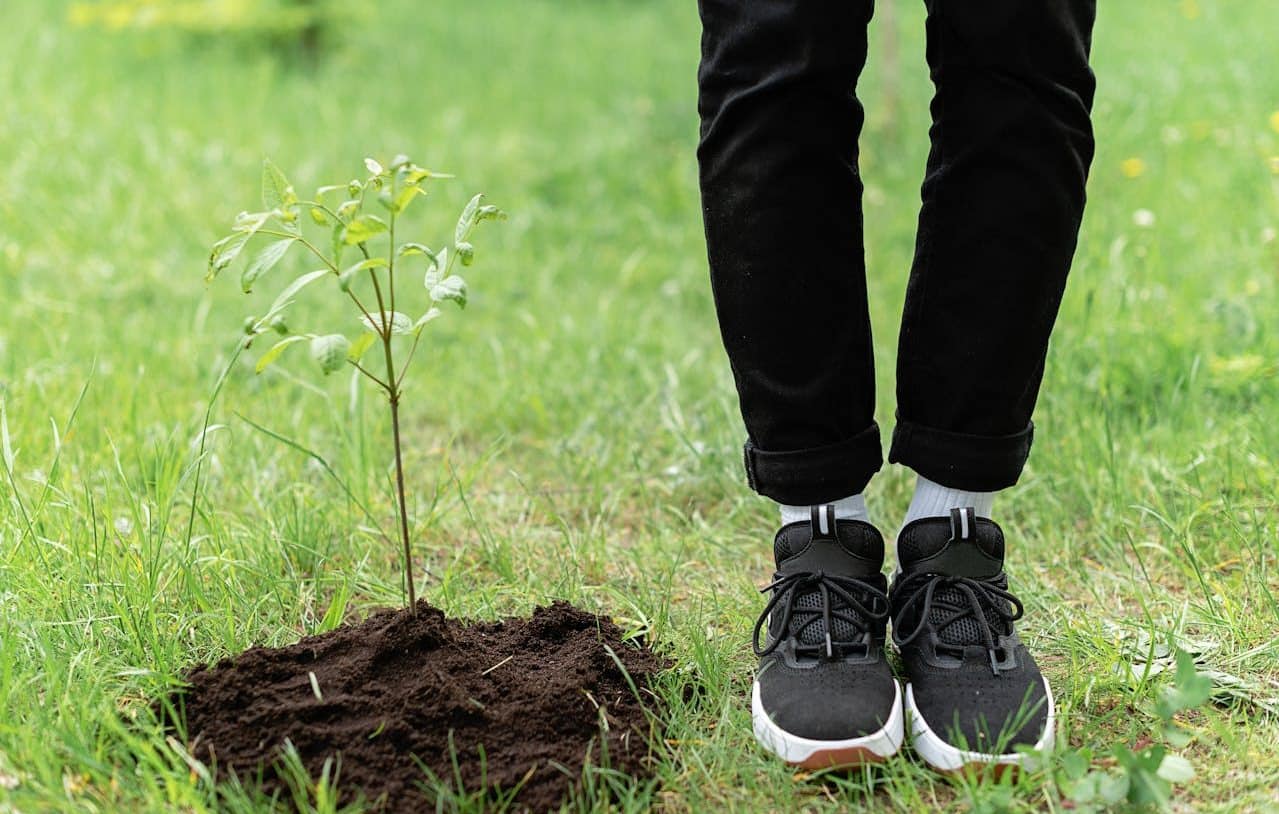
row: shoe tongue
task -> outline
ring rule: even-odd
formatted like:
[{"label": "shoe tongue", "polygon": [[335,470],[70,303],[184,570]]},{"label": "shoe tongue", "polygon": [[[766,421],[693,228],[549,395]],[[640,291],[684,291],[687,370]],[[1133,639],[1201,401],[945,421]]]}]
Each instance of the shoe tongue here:
[{"label": "shoe tongue", "polygon": [[775,560],[779,574],[822,571],[829,574],[864,577],[880,574],[883,562],[884,548],[882,536],[871,524],[855,520],[835,520],[817,524],[804,521],[785,525],[777,534],[774,547]]},{"label": "shoe tongue", "polygon": [[933,573],[974,578],[992,578],[1003,570],[1004,544],[1002,529],[991,520],[976,517],[973,508],[951,509],[950,517],[926,518],[909,523],[898,536],[897,545],[899,565],[904,573]]},{"label": "shoe tongue", "polygon": [[[884,588],[884,578],[881,572],[884,553],[883,538],[873,526],[862,521],[834,519],[833,507],[826,506],[820,519],[815,510],[812,522],[802,521],[784,526],[776,535],[774,551],[778,575],[821,572],[825,574],[859,578]],[[837,596],[829,597],[832,611],[841,612],[831,615],[832,630],[827,634],[822,595],[816,587],[797,592],[793,598],[795,614],[790,632],[802,645],[817,646],[833,641],[839,643],[858,641],[864,633],[840,614],[851,612],[843,599]],[[863,618],[863,625],[871,624]]]}]

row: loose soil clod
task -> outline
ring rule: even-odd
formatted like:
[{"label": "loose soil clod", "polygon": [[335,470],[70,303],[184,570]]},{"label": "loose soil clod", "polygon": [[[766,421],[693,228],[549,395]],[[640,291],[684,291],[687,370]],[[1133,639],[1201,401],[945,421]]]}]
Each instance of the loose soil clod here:
[{"label": "loose soil clod", "polygon": [[445,618],[441,612],[420,601],[416,617],[404,610],[379,612],[360,624],[345,626],[280,649],[254,648],[209,667],[195,667],[187,676],[189,687],[173,699],[185,713],[189,746],[196,757],[216,766],[220,778],[234,770],[242,779],[254,777],[262,765],[266,791],[285,788],[273,765],[287,737],[314,778],[319,776],[326,757],[340,756],[340,786],[344,803],[362,793],[366,801],[381,801],[383,812],[420,812],[430,802],[420,787],[427,778],[413,756],[446,782],[456,783],[449,742],[450,731],[465,789],[514,788],[533,770],[517,796],[517,809],[539,811],[556,807],[578,779],[586,759],[599,766],[601,738],[606,742],[609,766],[642,777],[649,769],[650,720],[606,646],[613,650],[651,710],[657,698],[643,691],[665,662],[651,652],[624,641],[614,623],[560,602],[536,610],[531,618],[469,624]]}]

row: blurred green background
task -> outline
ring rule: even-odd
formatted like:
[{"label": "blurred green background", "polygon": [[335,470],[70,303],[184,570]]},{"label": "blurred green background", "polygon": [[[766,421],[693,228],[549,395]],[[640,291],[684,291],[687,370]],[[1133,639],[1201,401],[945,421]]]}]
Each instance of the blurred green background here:
[{"label": "blurred green background", "polygon": [[[636,784],[619,808],[1052,810],[1087,806],[1070,762],[1122,776],[1110,748],[1163,742],[1152,707],[1166,687],[1169,636],[1215,678],[1214,702],[1185,716],[1195,777],[1176,786],[1165,804],[1177,810],[1264,811],[1279,807],[1276,537],[1279,532],[1279,79],[1273,44],[1279,8],[1267,0],[1131,0],[1101,4],[1094,49],[1098,151],[1089,188],[1090,203],[1038,410],[1036,450],[1022,483],[1000,501],[1014,585],[1029,603],[1025,632],[1060,695],[1059,760],[1004,787],[939,779],[905,758],[880,773],[798,779],[754,749],[746,698],[753,661],[746,643],[769,564],[773,509],[740,483],[737,404],[713,319],[695,180],[697,9],[683,0],[401,0],[337,4],[235,0],[138,4],[0,0],[0,368],[6,467],[0,489],[0,811],[259,810],[262,801],[223,798],[196,777],[148,719],[145,702],[189,664],[262,643],[279,644],[401,599],[395,555],[313,462],[253,430],[237,412],[317,450],[376,511],[392,516],[382,406],[343,376],[317,377],[301,353],[257,377],[246,359],[223,391],[194,539],[185,539],[193,446],[210,394],[247,314],[263,312],[278,286],[243,295],[231,280],[201,283],[209,247],[240,210],[256,208],[261,159],[271,157],[302,191],[360,175],[363,157],[403,154],[453,175],[411,219],[424,235],[448,236],[459,208],[477,190],[511,214],[480,236],[469,308],[435,322],[407,399],[414,529],[429,599],[452,614],[494,618],[561,596],[616,617],[672,657],[671,716],[653,784]],[[922,3],[881,0],[863,81],[867,256],[879,356],[881,424],[892,427],[892,358],[928,140]],[[870,488],[873,517],[891,532],[907,503],[910,474],[887,468]],[[347,313],[315,295],[293,309],[299,331],[347,325]],[[585,795],[581,809],[610,805]]]}]

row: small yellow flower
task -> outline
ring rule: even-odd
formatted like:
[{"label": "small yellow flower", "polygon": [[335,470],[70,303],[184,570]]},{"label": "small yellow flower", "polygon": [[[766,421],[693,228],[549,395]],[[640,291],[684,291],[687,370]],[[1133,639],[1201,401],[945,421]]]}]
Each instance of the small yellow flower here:
[{"label": "small yellow flower", "polygon": [[113,6],[107,6],[103,11],[102,19],[106,28],[110,30],[120,30],[129,26],[134,20],[134,10],[126,4],[120,4]]},{"label": "small yellow flower", "polygon": [[1201,11],[1197,0],[1182,0],[1181,5],[1181,11],[1184,17],[1189,20],[1197,19],[1200,15]]},{"label": "small yellow flower", "polygon": [[1271,114],[1269,118],[1269,124],[1272,130],[1279,133],[1279,110],[1277,110]]},{"label": "small yellow flower", "polygon": [[94,10],[89,4],[80,2],[72,4],[68,10],[68,20],[71,25],[78,27],[85,27],[93,23],[94,19]]},{"label": "small yellow flower", "polygon": [[1255,296],[1261,292],[1261,285],[1259,281],[1255,279],[1250,279],[1245,283],[1244,290],[1248,296]]},{"label": "small yellow flower", "polygon": [[1131,157],[1121,162],[1120,169],[1124,176],[1128,178],[1133,179],[1143,175],[1146,170],[1146,163],[1140,157]]}]

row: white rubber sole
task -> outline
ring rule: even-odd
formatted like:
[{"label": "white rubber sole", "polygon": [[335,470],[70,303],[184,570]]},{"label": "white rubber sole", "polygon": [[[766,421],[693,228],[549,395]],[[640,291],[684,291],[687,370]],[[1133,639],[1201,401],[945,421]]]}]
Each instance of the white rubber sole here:
[{"label": "white rubber sole", "polygon": [[[983,770],[992,769],[997,775],[1010,768],[1025,768],[1034,758],[1034,754],[1023,753],[990,754],[960,749],[948,743],[931,729],[915,704],[912,685],[907,684],[905,706],[910,722],[911,739],[913,748],[927,764],[942,772],[955,773],[970,770]],[[1054,741],[1055,725],[1055,712],[1053,695],[1045,677],[1044,684],[1047,702],[1047,714],[1044,733],[1034,747],[1034,752],[1045,754],[1050,751]]]},{"label": "white rubber sole", "polygon": [[808,769],[845,768],[884,761],[897,753],[902,745],[905,735],[901,685],[894,679],[895,697],[889,719],[880,730],[857,738],[831,741],[808,739],[788,733],[773,722],[763,709],[758,681],[754,682],[752,693],[752,718],[754,734],[759,744],[789,764]]}]

